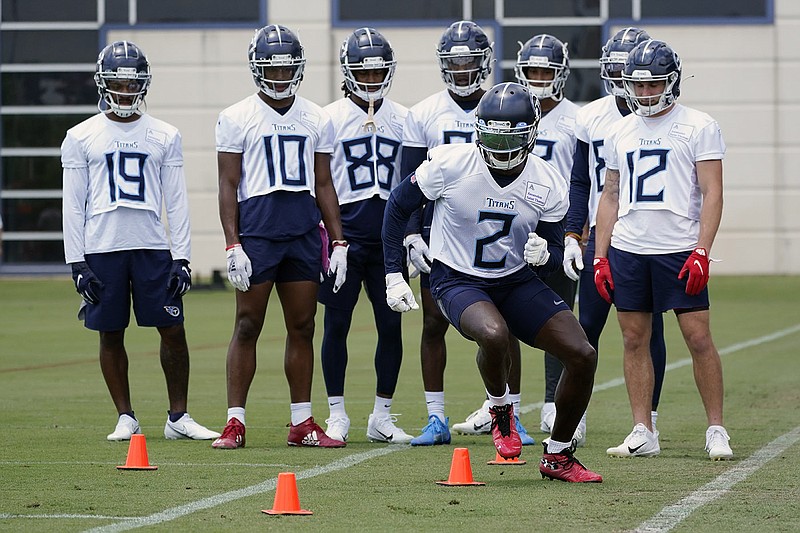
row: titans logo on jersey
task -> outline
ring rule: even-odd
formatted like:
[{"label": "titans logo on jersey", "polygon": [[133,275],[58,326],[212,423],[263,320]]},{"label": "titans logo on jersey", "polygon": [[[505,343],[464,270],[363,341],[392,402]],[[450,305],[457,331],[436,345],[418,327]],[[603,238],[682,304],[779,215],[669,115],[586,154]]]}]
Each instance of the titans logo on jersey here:
[{"label": "titans logo on jersey", "polygon": [[[607,167],[620,172],[619,195],[619,217],[612,234],[612,245],[621,250],[647,254],[664,253],[689,250],[696,245],[699,233],[699,218],[702,199],[695,169],[697,161],[722,160],[726,148],[717,122],[707,114],[675,103],[675,108],[662,117],[648,118],[632,114],[618,121],[612,128],[607,139]],[[645,223],[637,214],[644,210],[651,211],[649,223]],[[652,222],[654,210],[657,223]]]},{"label": "titans logo on jersey", "polygon": [[474,142],[475,110],[465,111],[454,100],[446,89],[423,100],[409,109],[403,133],[403,144],[410,147],[425,148],[430,149],[443,144],[470,143]]},{"label": "titans logo on jersey", "polygon": [[542,117],[538,126],[538,132],[533,153],[551,164],[560,172],[564,179],[568,181],[571,172],[575,142],[575,136],[574,132],[575,118],[578,106],[568,99],[564,99]]},{"label": "titans logo on jersey", "polygon": [[380,107],[374,114],[374,126],[368,130],[364,128],[367,114],[349,98],[343,98],[323,108],[330,116],[333,124],[335,143],[331,164],[333,179],[340,205],[349,204],[378,196],[384,200],[388,200],[391,190],[401,181],[400,170],[404,122],[408,111],[405,107],[386,98],[383,99]]},{"label": "titans logo on jersey", "polygon": [[523,171],[511,184],[501,188],[495,181],[474,144],[441,146],[430,151],[428,160],[417,169],[416,180],[423,194],[430,200],[435,200],[430,247],[433,257],[460,272],[481,277],[498,278],[516,272],[525,266],[523,251],[529,232],[534,231],[539,221],[560,222],[568,210],[568,183],[552,166],[533,156],[529,156]]},{"label": "titans logo on jersey", "polygon": [[162,197],[161,168],[166,166],[179,167],[183,164],[180,134],[176,128],[146,114],[132,123],[113,122],[102,114],[98,114],[77,125],[68,131],[61,148],[63,167],[77,169],[88,168],[90,182],[86,208],[87,219],[122,207],[151,211],[160,217]]}]

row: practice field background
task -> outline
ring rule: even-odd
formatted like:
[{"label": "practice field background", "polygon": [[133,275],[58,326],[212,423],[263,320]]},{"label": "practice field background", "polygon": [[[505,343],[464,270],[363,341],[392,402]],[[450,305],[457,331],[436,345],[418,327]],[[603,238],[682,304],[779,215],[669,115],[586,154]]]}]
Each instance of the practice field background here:
[{"label": "practice field background", "polygon": [[[712,463],[703,450],[706,421],[674,315],[667,315],[668,370],[658,416],[662,453],[653,459],[611,459],[604,450],[621,442],[632,426],[622,374],[621,339],[613,313],[601,341],[600,360],[588,420],[588,443],[576,454],[584,464],[605,476],[602,484],[578,485],[542,480],[537,467],[540,454],[539,410],[543,394],[542,352],[526,347],[523,356],[523,422],[538,442],[524,451],[525,466],[486,466],[495,453],[490,438],[453,435],[453,445],[425,448],[367,443],[365,431],[374,396],[374,332],[367,304],[360,302],[351,335],[345,402],[353,424],[347,448],[335,450],[288,448],[285,443],[289,418],[288,391],[282,367],[283,325],[277,298],[274,294],[259,347],[259,365],[247,405],[247,448],[231,451],[212,450],[209,442],[165,441],[163,433],[167,404],[156,331],[132,327],[127,334],[133,404],[147,439],[150,462],[160,467],[154,472],[120,472],[114,466],[124,464],[129,444],[105,441],[117,419],[97,363],[97,335],[75,320],[79,300],[69,280],[0,280],[0,530],[17,531],[119,531],[140,527],[162,531],[248,531],[253,530],[344,531],[360,530],[443,531],[624,531],[652,525],[653,530],[698,531],[800,531],[800,341],[800,277],[712,277],[712,325],[715,341],[723,356],[726,422],[736,460]],[[220,431],[225,419],[225,355],[232,328],[233,292],[193,290],[186,298],[187,330],[191,353],[189,411],[199,422]],[[475,347],[450,330],[446,382],[447,415],[457,423],[482,403],[482,388],[474,361]],[[426,421],[418,353],[421,313],[417,311],[404,316],[405,358],[394,403],[401,427],[416,435]],[[315,513],[304,517],[270,517],[260,512],[271,507],[278,472],[297,472],[301,506]],[[440,488],[433,481],[447,478],[454,447],[468,447],[475,479],[487,483],[484,487]],[[313,398],[315,416],[323,426],[328,413],[320,363],[316,360]],[[322,330],[322,312],[317,319],[317,358]]]}]

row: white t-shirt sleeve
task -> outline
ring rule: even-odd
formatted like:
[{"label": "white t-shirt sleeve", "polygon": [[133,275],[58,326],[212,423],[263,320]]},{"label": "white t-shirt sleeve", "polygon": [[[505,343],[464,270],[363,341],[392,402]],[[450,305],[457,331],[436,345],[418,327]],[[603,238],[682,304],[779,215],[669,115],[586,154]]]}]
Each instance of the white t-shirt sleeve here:
[{"label": "white t-shirt sleeve", "polygon": [[695,161],[722,160],[726,150],[726,146],[723,139],[719,125],[716,121],[713,121],[699,131],[696,143],[696,152]]},{"label": "white t-shirt sleeve", "polygon": [[320,153],[333,154],[334,150],[335,135],[335,131],[331,117],[326,111],[321,116],[319,134],[319,142],[315,150],[316,153]]},{"label": "white t-shirt sleeve", "polygon": [[413,109],[410,109],[406,117],[403,129],[403,145],[411,147],[427,148],[424,129],[423,126],[417,118]]},{"label": "white t-shirt sleeve", "polygon": [[417,169],[414,176],[420,189],[428,200],[435,200],[442,196],[444,188],[444,178],[440,166],[429,160],[425,160]]},{"label": "white t-shirt sleeve", "polygon": [[220,113],[215,130],[217,152],[244,153],[244,133],[242,129],[231,117],[224,113]]},{"label": "white t-shirt sleeve", "polygon": [[88,198],[89,176],[88,166],[81,168],[66,166],[63,170],[63,201],[62,218],[65,258],[67,264],[84,261],[85,248],[84,231],[86,216],[86,203]]}]

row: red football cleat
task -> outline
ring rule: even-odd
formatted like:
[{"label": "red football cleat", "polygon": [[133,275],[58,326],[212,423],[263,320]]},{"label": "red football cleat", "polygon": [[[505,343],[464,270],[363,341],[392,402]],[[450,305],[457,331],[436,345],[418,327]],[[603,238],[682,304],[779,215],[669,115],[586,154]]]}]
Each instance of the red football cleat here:
[{"label": "red football cleat", "polygon": [[543,442],[545,450],[541,460],[539,469],[543,478],[556,479],[568,482],[572,482],[585,483],[589,482],[602,483],[602,476],[589,470],[576,459],[573,455],[575,449],[574,445],[566,449],[559,453],[553,454],[547,452],[547,444]]},{"label": "red football cleat", "polygon": [[313,417],[310,417],[298,425],[291,425],[287,441],[289,446],[302,446],[332,448],[338,448],[347,446],[345,442],[328,437],[319,425],[316,424]]},{"label": "red football cleat", "polygon": [[513,410],[513,405],[509,403],[502,406],[494,406],[489,409],[492,418],[491,427],[491,432],[496,449],[499,455],[507,459],[517,457],[521,454],[522,448],[522,443],[516,428]]},{"label": "red football cleat", "polygon": [[232,417],[226,425],[220,437],[213,441],[212,446],[213,448],[224,449],[230,449],[243,448],[245,445],[245,426],[237,418]]}]

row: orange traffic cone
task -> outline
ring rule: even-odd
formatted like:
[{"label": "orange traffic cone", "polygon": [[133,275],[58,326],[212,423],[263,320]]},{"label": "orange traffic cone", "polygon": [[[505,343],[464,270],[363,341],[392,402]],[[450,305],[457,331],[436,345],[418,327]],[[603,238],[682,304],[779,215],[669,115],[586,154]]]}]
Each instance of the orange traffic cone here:
[{"label": "orange traffic cone", "polygon": [[129,470],[155,470],[159,467],[149,464],[145,436],[142,434],[134,434],[131,437],[126,463],[124,466],[117,466],[116,469]]},{"label": "orange traffic cone", "polygon": [[527,462],[524,460],[520,460],[519,456],[512,458],[504,458],[497,452],[494,460],[487,462],[487,465],[525,465]]},{"label": "orange traffic cone", "polygon": [[447,481],[436,481],[436,484],[450,486],[482,486],[486,483],[474,481],[471,466],[468,449],[466,448],[455,448],[451,464],[451,468],[449,477]]},{"label": "orange traffic cone", "polygon": [[295,474],[290,472],[279,473],[274,501],[272,509],[266,510],[262,510],[262,512],[271,515],[309,515],[314,514],[310,511],[301,509],[300,506]]}]

